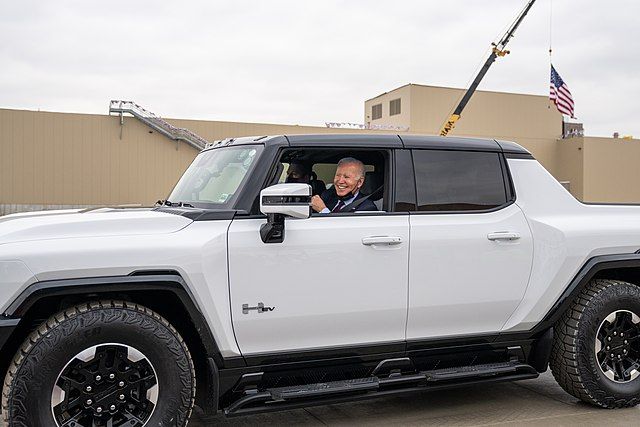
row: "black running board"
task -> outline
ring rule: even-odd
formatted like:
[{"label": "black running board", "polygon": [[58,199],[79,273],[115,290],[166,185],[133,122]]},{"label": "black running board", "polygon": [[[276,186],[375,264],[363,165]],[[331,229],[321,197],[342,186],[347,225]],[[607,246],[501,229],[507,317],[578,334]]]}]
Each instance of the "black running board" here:
[{"label": "black running board", "polygon": [[250,391],[226,408],[224,412],[228,416],[243,415],[328,404],[400,394],[447,389],[481,383],[529,379],[538,377],[538,372],[531,366],[518,362],[499,363],[433,370],[410,374],[389,376],[383,378],[373,377],[296,386],[273,388],[262,391]]},{"label": "black running board", "polygon": [[352,380],[336,381],[330,382],[278,388],[268,389],[267,391],[270,395],[272,400],[277,401],[305,398],[313,398],[337,394],[365,392],[370,391],[374,391],[378,389],[380,385],[380,380],[376,377],[368,377]]},{"label": "black running board", "polygon": [[461,380],[469,378],[473,378],[511,374],[517,372],[519,368],[522,369],[525,365],[518,363],[505,362],[503,363],[499,363],[471,366],[467,366],[434,370],[424,372],[427,377],[427,381],[434,382]]}]

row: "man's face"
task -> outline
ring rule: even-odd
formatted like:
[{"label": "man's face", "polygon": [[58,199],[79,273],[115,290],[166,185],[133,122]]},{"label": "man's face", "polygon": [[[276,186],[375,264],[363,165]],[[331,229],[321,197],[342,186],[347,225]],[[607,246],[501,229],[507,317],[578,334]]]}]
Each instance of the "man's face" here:
[{"label": "man's face", "polygon": [[305,174],[301,169],[299,165],[291,164],[287,171],[286,183],[309,183],[309,176]]},{"label": "man's face", "polygon": [[351,193],[352,194],[359,190],[364,181],[364,177],[361,177],[359,167],[355,164],[346,164],[338,167],[335,174],[333,183],[339,198]]}]

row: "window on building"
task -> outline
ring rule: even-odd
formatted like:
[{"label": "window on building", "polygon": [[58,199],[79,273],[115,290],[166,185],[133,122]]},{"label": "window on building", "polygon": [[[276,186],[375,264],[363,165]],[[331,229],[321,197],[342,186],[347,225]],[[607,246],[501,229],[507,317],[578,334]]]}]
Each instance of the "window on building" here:
[{"label": "window on building", "polygon": [[391,116],[400,114],[401,112],[401,99],[399,98],[390,101],[390,114]]},{"label": "window on building", "polygon": [[372,120],[380,119],[382,116],[382,104],[376,104],[372,106]]},{"label": "window on building", "polygon": [[485,210],[498,207],[506,203],[508,199],[499,154],[487,152],[446,151],[432,150],[414,150],[413,154],[416,179],[418,206],[418,211],[464,211]]}]

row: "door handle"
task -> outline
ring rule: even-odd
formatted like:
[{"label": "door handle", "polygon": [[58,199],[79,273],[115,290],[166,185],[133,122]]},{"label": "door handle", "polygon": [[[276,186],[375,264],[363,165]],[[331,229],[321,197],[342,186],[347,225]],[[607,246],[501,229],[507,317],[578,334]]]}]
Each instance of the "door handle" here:
[{"label": "door handle", "polygon": [[516,232],[495,232],[493,233],[489,233],[487,236],[488,240],[495,241],[504,241],[502,240],[511,241],[516,240],[520,238],[520,234]]},{"label": "door handle", "polygon": [[402,238],[398,236],[371,236],[362,238],[362,244],[367,246],[376,245],[397,245],[402,243]]}]

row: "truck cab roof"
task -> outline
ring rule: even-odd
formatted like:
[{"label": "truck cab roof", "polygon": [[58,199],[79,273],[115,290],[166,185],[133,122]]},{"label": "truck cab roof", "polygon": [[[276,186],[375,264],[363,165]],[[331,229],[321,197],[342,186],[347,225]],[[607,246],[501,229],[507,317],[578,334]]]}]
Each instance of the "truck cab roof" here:
[{"label": "truck cab roof", "polygon": [[458,150],[500,152],[512,154],[531,155],[529,151],[514,142],[491,139],[459,137],[445,137],[429,135],[366,134],[307,134],[301,135],[254,136],[235,138],[229,138],[212,142],[206,145],[205,150],[229,146],[252,144],[260,143],[266,146],[274,145],[279,146],[302,146],[306,145],[323,146],[341,146],[346,145],[351,147],[372,148],[412,148]]}]

